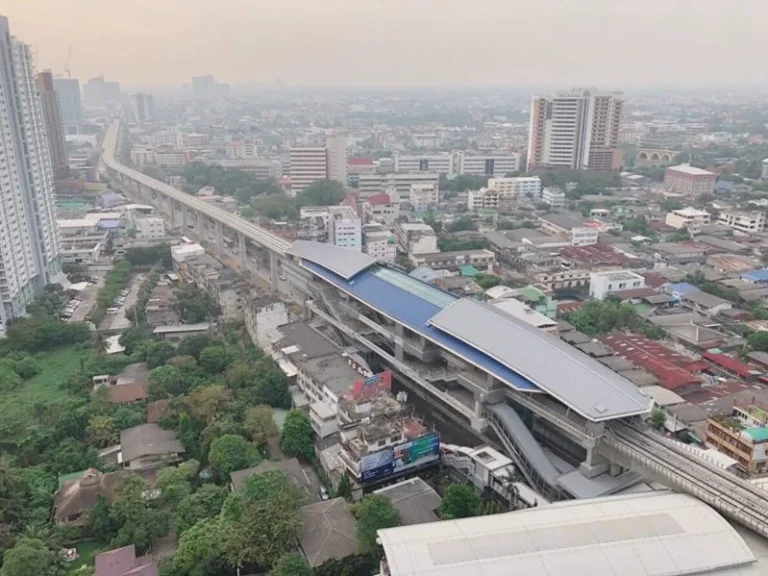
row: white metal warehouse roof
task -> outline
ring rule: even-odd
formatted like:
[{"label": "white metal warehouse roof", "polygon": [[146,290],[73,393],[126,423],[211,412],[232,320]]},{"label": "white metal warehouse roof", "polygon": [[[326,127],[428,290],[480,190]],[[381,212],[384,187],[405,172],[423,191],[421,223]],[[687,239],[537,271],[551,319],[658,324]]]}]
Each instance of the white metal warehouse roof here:
[{"label": "white metal warehouse roof", "polygon": [[650,410],[650,401],[631,382],[557,338],[520,320],[497,311],[491,306],[468,299],[461,299],[445,308],[430,319],[429,324],[478,349],[521,375],[586,418],[596,421],[645,413]]},{"label": "white metal warehouse roof", "polygon": [[757,576],[761,573],[752,550],[731,525],[714,510],[689,495],[664,492],[565,502],[508,513],[379,530],[378,535],[384,549],[391,576],[585,576],[675,576],[699,574],[745,576]]}]

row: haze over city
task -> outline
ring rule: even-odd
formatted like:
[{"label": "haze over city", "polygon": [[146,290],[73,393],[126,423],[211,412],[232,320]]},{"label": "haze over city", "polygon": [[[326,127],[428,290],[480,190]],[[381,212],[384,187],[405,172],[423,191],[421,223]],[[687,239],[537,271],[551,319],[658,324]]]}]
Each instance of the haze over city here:
[{"label": "haze over city", "polygon": [[543,576],[768,576],[768,66],[768,0],[532,0],[294,0],[0,0],[0,303],[0,576],[475,576],[479,574]]},{"label": "haze over city", "polygon": [[768,81],[764,57],[768,50],[768,3],[761,0],[737,0],[726,5],[716,0],[602,0],[514,2],[507,0],[483,0],[473,3],[457,0],[334,0],[285,2],[281,0],[76,0],[5,0],[3,10],[12,21],[14,33],[36,48],[39,66],[61,72],[72,43],[72,73],[83,78],[105,73],[130,86],[179,84],[195,74],[210,73],[236,86],[280,80],[289,85],[352,86],[510,85],[602,85],[608,87],[636,85],[758,85]]}]

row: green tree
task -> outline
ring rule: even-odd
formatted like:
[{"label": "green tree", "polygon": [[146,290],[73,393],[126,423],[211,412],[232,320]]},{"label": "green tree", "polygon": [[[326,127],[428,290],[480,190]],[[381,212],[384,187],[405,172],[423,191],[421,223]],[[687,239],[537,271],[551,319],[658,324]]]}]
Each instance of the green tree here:
[{"label": "green tree", "polygon": [[253,207],[249,206],[244,206],[240,211],[240,217],[248,219],[253,219],[257,217],[257,212]]},{"label": "green tree", "polygon": [[228,362],[228,356],[225,350],[222,346],[209,346],[201,351],[199,359],[199,364],[211,374],[219,374],[223,372]]},{"label": "green tree", "polygon": [[260,459],[257,446],[238,435],[228,434],[214,440],[211,444],[208,458],[211,466],[221,480],[226,482],[231,472],[254,466],[259,463]]},{"label": "green tree", "polygon": [[116,444],[118,439],[117,430],[113,418],[105,415],[96,415],[91,418],[86,429],[86,435],[89,443],[94,445],[99,448],[102,448]]},{"label": "green tree", "polygon": [[275,367],[271,367],[266,370],[258,373],[255,376],[257,383],[256,387],[258,395],[262,402],[276,408],[290,409],[292,402],[291,397],[288,387],[287,380],[284,373]]},{"label": "green tree", "polygon": [[190,496],[192,492],[192,483],[196,477],[199,469],[199,463],[195,460],[189,460],[175,467],[168,467],[160,469],[155,487],[160,490],[160,497],[163,503],[174,509],[179,506],[182,501]]},{"label": "green tree", "polygon": [[760,351],[768,351],[768,332],[764,331],[757,331],[749,335],[747,341],[749,345],[753,350]]},{"label": "green tree", "polygon": [[200,354],[202,350],[210,345],[211,341],[210,337],[204,334],[198,334],[200,335],[195,335],[184,338],[179,344],[177,351],[177,355],[182,356],[192,356],[195,360],[199,359]]},{"label": "green tree", "polygon": [[232,401],[232,396],[231,392],[222,386],[218,385],[201,386],[196,388],[189,393],[185,400],[185,404],[191,416],[198,421],[206,425],[213,421],[216,416],[225,412],[228,408]]},{"label": "green tree", "polygon": [[281,437],[281,447],[286,454],[303,458],[310,461],[314,456],[314,445],[312,439],[313,430],[308,416],[303,411],[294,409],[289,412],[284,422]]},{"label": "green tree", "polygon": [[200,489],[183,499],[175,509],[174,519],[176,527],[179,533],[183,533],[202,520],[218,516],[228,495],[228,490],[210,483],[203,485]]},{"label": "green tree", "polygon": [[97,333],[93,341],[93,350],[97,355],[101,355],[106,354],[109,348],[109,344],[106,339],[102,333]]},{"label": "green tree", "polygon": [[88,513],[87,525],[92,533],[98,535],[102,540],[107,541],[111,540],[117,534],[117,527],[110,514],[110,507],[106,499],[103,495],[98,495],[95,504]]},{"label": "green tree", "polygon": [[251,406],[246,410],[244,422],[243,426],[251,441],[260,446],[267,444],[269,440],[278,437],[279,431],[274,420],[274,415],[272,409],[266,405]]},{"label": "green tree", "polygon": [[654,409],[651,414],[650,422],[652,426],[656,429],[662,429],[665,425],[667,418],[666,413],[663,411],[658,409]]},{"label": "green tree", "polygon": [[358,546],[359,552],[363,554],[372,554],[380,558],[382,553],[381,546],[376,543],[377,531],[381,529],[399,526],[400,520],[398,512],[387,498],[376,494],[369,494],[359,503],[356,514],[358,524],[357,528]]},{"label": "green tree", "polygon": [[270,573],[271,576],[313,576],[313,571],[304,558],[299,554],[294,552],[285,555],[281,557],[273,569]]},{"label": "green tree", "polygon": [[318,180],[308,185],[301,194],[298,195],[296,199],[297,206],[329,206],[338,204],[346,197],[346,191],[344,185],[338,182],[331,180]]},{"label": "green tree", "polygon": [[448,232],[453,233],[463,231],[474,230],[475,228],[474,224],[472,220],[469,216],[462,216],[449,224],[447,228]]},{"label": "green tree", "polygon": [[352,487],[350,479],[346,471],[342,476],[337,487],[336,492],[336,497],[341,497],[347,499],[351,498],[352,494]]},{"label": "green tree", "polygon": [[168,360],[174,356],[176,352],[175,349],[171,343],[164,340],[160,341],[150,342],[146,347],[146,361],[149,368],[155,368],[164,365]]},{"label": "green tree", "polygon": [[151,400],[155,400],[183,394],[185,390],[185,383],[181,371],[177,367],[167,364],[155,368],[150,371],[148,377],[148,395]]},{"label": "green tree", "polygon": [[1,576],[57,576],[64,573],[60,563],[54,553],[41,540],[28,538],[20,538],[13,547],[4,554]]},{"label": "green tree", "polygon": [[144,553],[149,549],[153,540],[167,535],[170,529],[170,515],[167,510],[156,508],[155,502],[146,498],[149,488],[147,482],[137,475],[130,473],[125,473],[121,478],[115,490],[115,495],[110,510],[110,517],[117,527],[117,533],[110,545],[117,548],[134,543],[139,553]]},{"label": "green tree", "polygon": [[123,331],[118,340],[121,346],[125,347],[125,354],[131,355],[141,347],[147,344],[153,340],[154,336],[150,329],[144,325],[137,326],[132,326]]},{"label": "green tree", "polygon": [[179,546],[173,557],[173,569],[175,574],[187,576],[208,576],[221,573],[228,565],[225,558],[226,547],[232,530],[231,524],[218,518],[207,518],[196,523],[182,534],[179,541]]},{"label": "green tree", "polygon": [[176,307],[185,323],[200,323],[217,317],[220,313],[220,308],[207,292],[190,284],[185,284],[175,292]]},{"label": "green tree", "polygon": [[456,484],[452,484],[446,488],[444,496],[439,508],[440,516],[445,519],[465,518],[480,515],[482,511],[482,500],[475,490],[470,485]]}]

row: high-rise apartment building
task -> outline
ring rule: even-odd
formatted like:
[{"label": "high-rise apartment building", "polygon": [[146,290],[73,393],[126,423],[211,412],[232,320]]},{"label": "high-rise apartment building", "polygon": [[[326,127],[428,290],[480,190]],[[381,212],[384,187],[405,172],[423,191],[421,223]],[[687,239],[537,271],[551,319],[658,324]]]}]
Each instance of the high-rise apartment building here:
[{"label": "high-rise apartment building", "polygon": [[328,179],[334,180],[346,185],[347,181],[347,137],[344,131],[336,130],[327,136],[326,141],[327,175]]},{"label": "high-rise apartment building", "polygon": [[290,151],[290,164],[291,192],[295,195],[303,192],[309,184],[318,180],[323,180],[328,178],[327,166],[327,155],[325,146],[293,146]]},{"label": "high-rise apartment building", "polygon": [[83,117],[81,96],[79,80],[72,78],[58,78],[54,80],[54,89],[58,95],[62,119],[67,133],[77,133],[79,125],[82,123]]},{"label": "high-rise apartment building", "polygon": [[133,96],[132,101],[133,111],[136,122],[141,123],[150,122],[154,119],[153,104],[153,100],[152,95],[140,93],[138,93]]},{"label": "high-rise apartment building", "polygon": [[210,99],[216,97],[216,81],[214,76],[210,75],[192,77],[192,91],[194,99]]},{"label": "high-rise apartment building", "polygon": [[592,89],[557,92],[549,96],[532,98],[528,150],[527,171],[540,167],[556,167],[572,169],[612,170],[620,167],[622,159],[618,146],[624,95],[620,92],[600,92]]},{"label": "high-rise apartment building", "polygon": [[42,107],[37,91],[31,48],[11,37],[7,18],[0,16],[0,92],[4,97],[0,99],[0,301],[0,332],[4,331],[8,320],[24,314],[26,307],[60,271],[60,242],[57,228],[54,195],[53,173]]},{"label": "high-rise apartment building", "polygon": [[37,74],[37,87],[39,92],[51,161],[55,177],[61,179],[68,177],[69,171],[65,137],[58,95],[55,91],[53,77],[51,71],[45,71]]}]

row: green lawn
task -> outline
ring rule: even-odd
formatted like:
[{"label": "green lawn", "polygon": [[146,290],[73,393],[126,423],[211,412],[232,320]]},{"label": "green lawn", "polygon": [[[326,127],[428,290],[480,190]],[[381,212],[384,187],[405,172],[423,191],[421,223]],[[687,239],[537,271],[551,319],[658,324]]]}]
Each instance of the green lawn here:
[{"label": "green lawn", "polygon": [[87,565],[93,566],[95,563],[95,557],[96,555],[109,549],[109,547],[100,542],[82,542],[84,543],[79,543],[74,546],[80,557],[71,563],[67,564],[67,576],[75,576],[81,567]]},{"label": "green lawn", "polygon": [[41,372],[15,390],[0,397],[0,422],[17,422],[22,424],[28,420],[28,416],[36,403],[49,404],[61,401],[67,398],[68,392],[58,386],[79,369],[80,357],[90,353],[86,351],[79,352],[72,346],[63,348],[35,356]]}]

